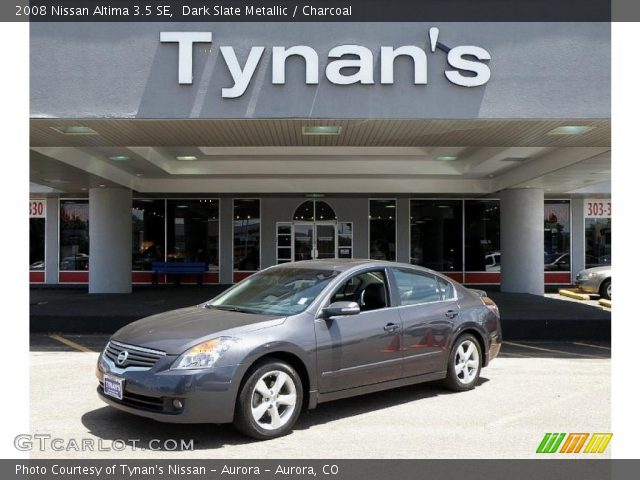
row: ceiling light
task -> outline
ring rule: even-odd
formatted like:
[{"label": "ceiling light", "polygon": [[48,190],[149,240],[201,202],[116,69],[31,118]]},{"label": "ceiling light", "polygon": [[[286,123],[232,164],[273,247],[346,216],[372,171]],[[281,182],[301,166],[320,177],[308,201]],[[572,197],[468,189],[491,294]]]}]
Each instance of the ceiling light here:
[{"label": "ceiling light", "polygon": [[177,205],[177,208],[184,209],[189,208],[189,206],[187,205]]},{"label": "ceiling light", "polygon": [[453,161],[457,160],[458,157],[457,156],[449,155],[443,155],[445,156],[441,156],[437,157],[437,160],[440,161]]},{"label": "ceiling light", "polygon": [[395,204],[389,204],[384,206],[386,207],[384,208],[388,208],[392,209],[396,208]]},{"label": "ceiling light", "polygon": [[98,135],[98,132],[88,127],[84,126],[61,126],[57,127],[50,127],[62,134],[69,135]]},{"label": "ceiling light", "polygon": [[136,173],[136,176],[139,177],[143,176],[143,174],[141,173]]},{"label": "ceiling light", "polygon": [[342,126],[304,126],[302,129],[302,135],[339,135],[341,132]]},{"label": "ceiling light", "polygon": [[507,157],[502,159],[499,161],[506,162],[517,162],[522,163],[530,159],[527,157]]},{"label": "ceiling light", "polygon": [[175,156],[176,160],[181,161],[195,161],[199,159],[195,156]]},{"label": "ceiling light", "polygon": [[580,135],[585,133],[593,129],[593,127],[585,126],[560,126],[547,133],[550,135]]},{"label": "ceiling light", "polygon": [[125,161],[130,160],[130,157],[129,157],[125,155],[116,155],[114,156],[110,156],[109,159],[115,161]]},{"label": "ceiling light", "polygon": [[41,179],[45,182],[55,184],[67,184],[71,182],[66,180],[60,179],[54,179],[44,178],[46,179]]}]

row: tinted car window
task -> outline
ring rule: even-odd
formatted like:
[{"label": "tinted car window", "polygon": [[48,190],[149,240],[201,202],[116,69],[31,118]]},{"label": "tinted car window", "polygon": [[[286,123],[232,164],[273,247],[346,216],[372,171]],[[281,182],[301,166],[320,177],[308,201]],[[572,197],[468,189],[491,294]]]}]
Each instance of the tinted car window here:
[{"label": "tinted car window", "polygon": [[392,269],[395,280],[399,290],[401,305],[409,305],[437,301],[441,300],[441,296],[436,277],[427,273],[416,272],[396,269]]},{"label": "tinted car window", "polygon": [[454,288],[452,284],[444,279],[438,278],[437,280],[438,286],[441,296],[441,300],[448,300],[453,299],[455,295],[454,292]]},{"label": "tinted car window", "polygon": [[346,280],[337,290],[331,298],[331,303],[339,301],[356,302],[360,307],[360,311],[370,311],[387,307],[388,302],[387,288],[385,274],[381,271],[370,271],[355,275]]}]

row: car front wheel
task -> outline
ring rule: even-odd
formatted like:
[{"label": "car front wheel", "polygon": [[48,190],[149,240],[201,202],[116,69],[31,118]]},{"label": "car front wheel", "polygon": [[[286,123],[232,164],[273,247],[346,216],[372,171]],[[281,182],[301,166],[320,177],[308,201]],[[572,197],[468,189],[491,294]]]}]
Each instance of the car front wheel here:
[{"label": "car front wheel", "polygon": [[251,437],[262,440],[279,437],[289,432],[293,427],[301,412],[303,400],[303,386],[298,374],[289,364],[279,361],[268,361],[255,368],[245,382],[239,394],[236,409],[235,426],[243,433]]},{"label": "car front wheel", "polygon": [[474,336],[469,334],[464,334],[457,339],[450,352],[447,370],[447,376],[445,380],[445,386],[450,389],[456,391],[466,391],[475,388],[479,378],[482,365],[480,345]]}]

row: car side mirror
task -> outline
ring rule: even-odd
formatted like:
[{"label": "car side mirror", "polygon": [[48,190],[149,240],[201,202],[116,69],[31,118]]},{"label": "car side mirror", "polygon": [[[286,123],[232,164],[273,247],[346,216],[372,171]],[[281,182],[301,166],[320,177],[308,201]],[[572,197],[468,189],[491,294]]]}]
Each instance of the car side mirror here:
[{"label": "car side mirror", "polygon": [[324,316],[328,318],[340,316],[346,316],[355,315],[360,313],[360,306],[355,302],[339,301],[331,304],[323,309]]}]

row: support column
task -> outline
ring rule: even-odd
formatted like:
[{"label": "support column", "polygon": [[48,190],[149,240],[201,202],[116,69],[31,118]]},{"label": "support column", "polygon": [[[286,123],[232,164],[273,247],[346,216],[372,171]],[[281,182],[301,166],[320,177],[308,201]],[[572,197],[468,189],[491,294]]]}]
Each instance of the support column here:
[{"label": "support column", "polygon": [[132,195],[131,190],[123,188],[91,188],[89,194],[89,293],[130,293],[132,288]]},{"label": "support column", "polygon": [[544,295],[544,191],[540,189],[527,189],[503,190],[500,195],[501,261],[501,291],[505,292],[526,293],[537,295]]}]

